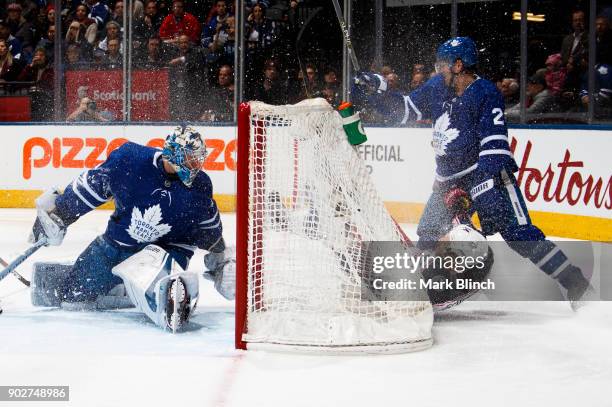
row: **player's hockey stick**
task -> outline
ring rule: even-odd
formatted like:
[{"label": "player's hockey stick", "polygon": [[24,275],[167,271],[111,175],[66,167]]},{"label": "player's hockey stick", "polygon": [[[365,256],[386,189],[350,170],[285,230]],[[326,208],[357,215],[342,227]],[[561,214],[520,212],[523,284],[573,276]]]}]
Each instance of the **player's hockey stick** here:
[{"label": "player's hockey stick", "polygon": [[361,71],[360,67],[354,48],[353,48],[349,33],[348,28],[344,19],[338,0],[332,0],[337,18],[339,22],[343,35],[348,52],[351,59],[352,64],[354,71]]},{"label": "player's hockey stick", "polygon": [[[13,270],[12,273],[18,280],[28,287],[30,286],[30,281],[29,281],[22,276],[15,270]],[[0,259],[0,263],[3,267],[7,267],[8,265],[8,263],[1,258]]]},{"label": "player's hockey stick", "polygon": [[45,238],[42,238],[29,248],[21,255],[3,269],[0,273],[0,280],[4,279],[10,273],[40,248],[46,244],[47,242]]}]

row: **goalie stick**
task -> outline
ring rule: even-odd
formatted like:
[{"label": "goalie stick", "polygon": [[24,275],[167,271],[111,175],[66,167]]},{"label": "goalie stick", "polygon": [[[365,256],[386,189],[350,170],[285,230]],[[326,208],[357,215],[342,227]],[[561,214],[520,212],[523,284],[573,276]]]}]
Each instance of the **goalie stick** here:
[{"label": "goalie stick", "polygon": [[44,246],[47,242],[45,238],[42,238],[29,248],[21,255],[17,257],[14,261],[7,265],[0,273],[0,280],[4,279],[10,273],[14,272],[15,268],[17,267],[39,249]]},{"label": "goalie stick", "polygon": [[[18,280],[28,287],[30,287],[30,281],[29,281],[18,273],[16,270],[13,270],[12,273]],[[8,265],[8,263],[1,258],[0,259],[0,263],[3,267],[7,267]]]}]

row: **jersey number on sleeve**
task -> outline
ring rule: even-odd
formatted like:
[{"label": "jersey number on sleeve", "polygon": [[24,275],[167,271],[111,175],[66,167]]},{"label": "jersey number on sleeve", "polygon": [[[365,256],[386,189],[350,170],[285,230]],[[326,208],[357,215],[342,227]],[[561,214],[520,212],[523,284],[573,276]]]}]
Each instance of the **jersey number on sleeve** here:
[{"label": "jersey number on sleeve", "polygon": [[496,115],[495,116],[493,120],[494,125],[504,125],[503,112],[501,108],[495,108],[492,110],[492,114]]}]

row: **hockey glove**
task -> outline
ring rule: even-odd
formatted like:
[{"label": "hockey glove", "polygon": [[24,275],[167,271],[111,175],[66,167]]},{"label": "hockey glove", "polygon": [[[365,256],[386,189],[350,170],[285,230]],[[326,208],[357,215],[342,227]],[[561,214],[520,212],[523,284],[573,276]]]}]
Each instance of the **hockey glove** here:
[{"label": "hockey glove", "polygon": [[366,95],[370,95],[376,93],[382,93],[387,91],[387,81],[382,75],[374,73],[368,72],[359,72],[354,78],[354,82],[355,86],[361,89]]},{"label": "hockey glove", "polygon": [[28,239],[30,243],[35,243],[44,238],[48,241],[46,245],[59,246],[62,242],[66,232],[66,228],[64,221],[54,212],[55,208],[55,201],[60,194],[59,189],[52,188],[41,195],[36,201],[36,206],[38,210],[37,217],[33,226],[32,231]]},{"label": "hockey glove", "polygon": [[224,252],[216,253],[209,253],[204,256],[204,261],[205,267],[209,270],[204,273],[203,277],[208,280],[213,281],[216,290],[225,298],[232,301],[235,297],[236,273],[235,248],[227,248]]}]

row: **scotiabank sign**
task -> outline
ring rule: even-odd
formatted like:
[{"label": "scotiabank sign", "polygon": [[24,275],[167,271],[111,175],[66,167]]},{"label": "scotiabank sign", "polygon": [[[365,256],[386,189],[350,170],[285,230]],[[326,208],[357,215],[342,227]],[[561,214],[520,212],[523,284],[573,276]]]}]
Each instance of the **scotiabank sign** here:
[{"label": "scotiabank sign", "polygon": [[[114,118],[118,120],[122,120],[123,92],[122,70],[88,71],[77,71],[66,71],[66,92],[68,111],[70,112],[77,108],[81,98],[88,97],[96,102],[98,111],[107,111],[113,114]],[[168,69],[152,71],[142,70],[132,71],[131,118],[137,121],[169,121],[169,92]]]}]

